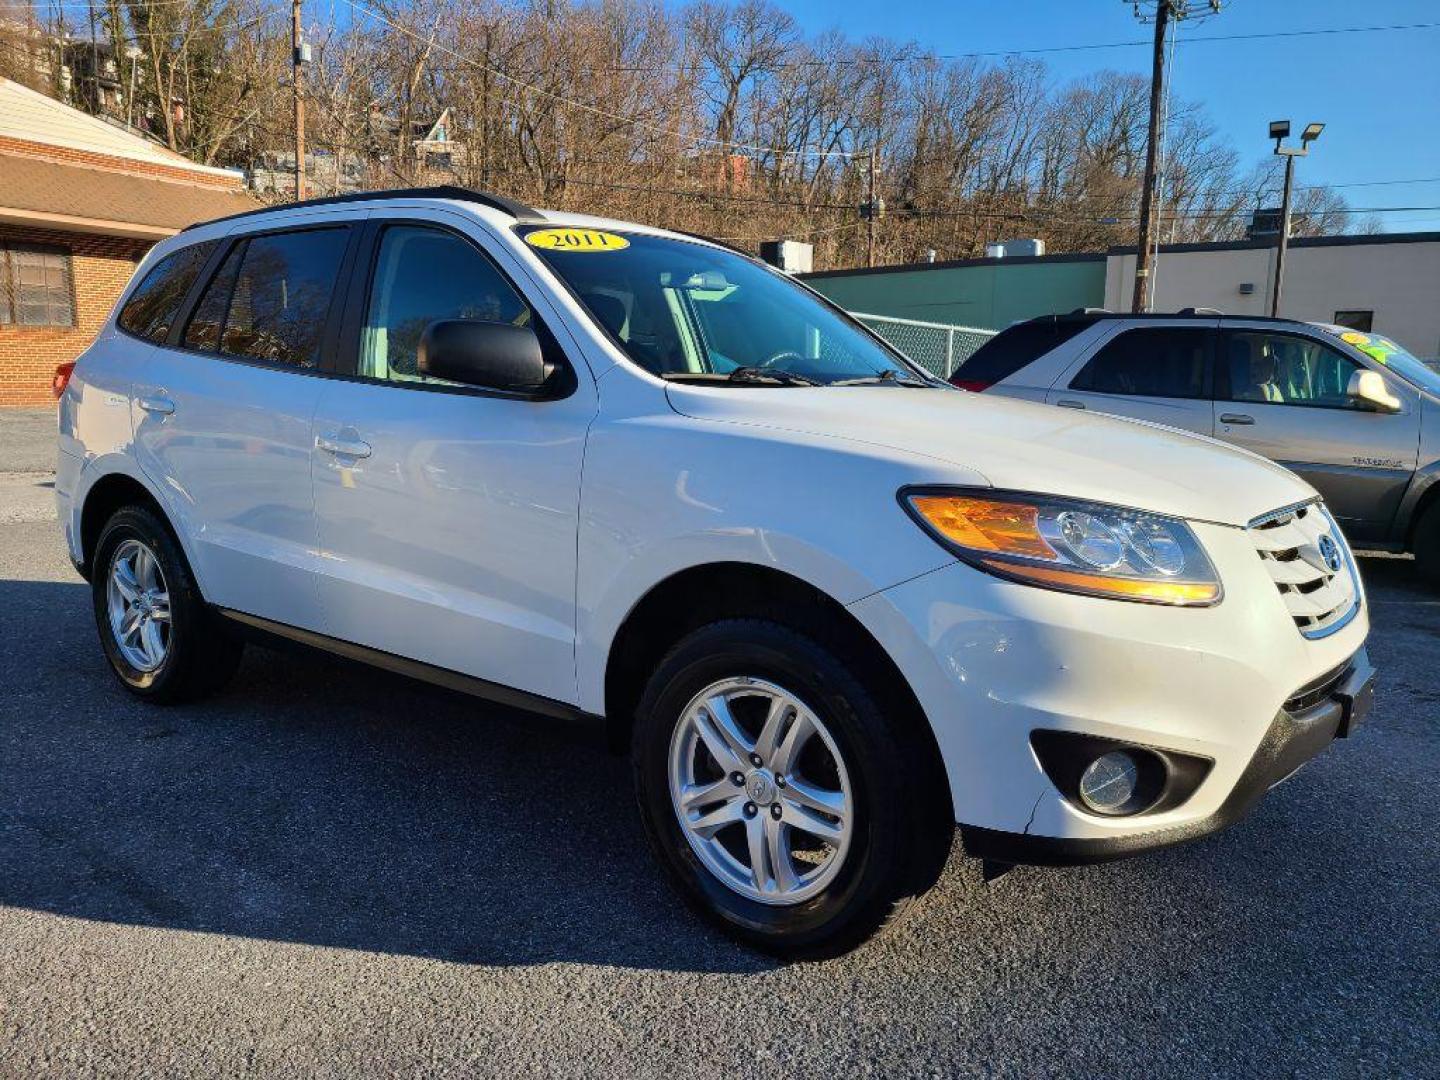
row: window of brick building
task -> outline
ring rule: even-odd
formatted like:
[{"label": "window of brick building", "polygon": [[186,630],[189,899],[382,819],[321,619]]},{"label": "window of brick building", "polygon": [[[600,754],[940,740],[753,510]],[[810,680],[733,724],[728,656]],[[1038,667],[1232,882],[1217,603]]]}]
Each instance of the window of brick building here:
[{"label": "window of brick building", "polygon": [[71,327],[75,325],[75,308],[71,254],[63,248],[0,241],[0,325]]}]

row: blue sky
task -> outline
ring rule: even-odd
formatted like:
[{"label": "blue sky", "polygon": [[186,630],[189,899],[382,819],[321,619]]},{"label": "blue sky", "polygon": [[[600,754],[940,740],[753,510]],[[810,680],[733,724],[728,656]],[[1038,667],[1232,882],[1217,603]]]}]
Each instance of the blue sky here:
[{"label": "blue sky", "polygon": [[[1360,182],[1431,179],[1435,182],[1339,188],[1353,206],[1440,206],[1440,28],[1262,40],[1186,44],[1187,37],[1440,22],[1440,7],[1415,0],[1306,0],[1226,0],[1221,15],[1179,27],[1173,87],[1177,97],[1204,102],[1213,121],[1249,163],[1271,151],[1265,136],[1268,120],[1290,118],[1297,134],[1306,122],[1323,121],[1327,128],[1309,157],[1298,164],[1297,183],[1355,184]],[[917,42],[927,51],[946,53],[1042,48],[1140,40],[1154,32],[1134,19],[1130,0],[884,0],[776,0],[811,33],[837,27],[853,40],[872,35]],[[1057,82],[1106,68],[1149,74],[1150,49],[1145,46],[1040,54]],[[1380,215],[1386,231],[1440,230],[1440,211]]]}]

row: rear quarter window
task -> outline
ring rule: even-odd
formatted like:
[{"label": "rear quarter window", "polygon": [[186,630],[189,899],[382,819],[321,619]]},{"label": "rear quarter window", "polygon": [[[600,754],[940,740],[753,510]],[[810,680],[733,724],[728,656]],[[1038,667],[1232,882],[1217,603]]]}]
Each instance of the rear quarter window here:
[{"label": "rear quarter window", "polygon": [[182,248],[162,258],[147,274],[125,303],[118,320],[120,328],[136,336],[160,343],[165,340],[193,283],[216,246],[217,241],[208,241]]},{"label": "rear quarter window", "polygon": [[1007,378],[1071,339],[1093,324],[1086,322],[1045,321],[1021,323],[1005,329],[983,345],[962,364],[957,373],[961,378],[978,382],[995,383]]}]

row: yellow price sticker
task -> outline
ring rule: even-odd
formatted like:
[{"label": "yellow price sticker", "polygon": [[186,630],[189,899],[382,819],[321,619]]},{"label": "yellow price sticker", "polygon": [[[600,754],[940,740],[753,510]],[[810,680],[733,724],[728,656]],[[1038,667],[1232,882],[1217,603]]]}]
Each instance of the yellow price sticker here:
[{"label": "yellow price sticker", "polygon": [[591,229],[569,228],[548,228],[530,232],[525,237],[526,242],[532,246],[543,249],[570,251],[593,252],[617,251],[629,247],[629,241],[621,235]]},{"label": "yellow price sticker", "polygon": [[1348,331],[1340,335],[1342,341],[1357,346],[1368,344],[1370,340],[1369,336],[1363,333],[1355,331]]}]

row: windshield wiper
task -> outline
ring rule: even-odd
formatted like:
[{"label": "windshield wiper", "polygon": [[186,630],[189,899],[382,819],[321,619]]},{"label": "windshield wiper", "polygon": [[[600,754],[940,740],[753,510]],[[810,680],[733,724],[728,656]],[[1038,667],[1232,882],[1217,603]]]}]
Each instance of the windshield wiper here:
[{"label": "windshield wiper", "polygon": [[875,375],[841,380],[828,384],[834,386],[889,385],[930,388],[935,385],[931,382],[906,375],[902,376],[896,369],[888,369]]},{"label": "windshield wiper", "polygon": [[819,386],[823,383],[804,375],[781,369],[763,368],[755,366],[742,365],[729,372],[727,381],[746,383],[762,382],[767,383],[773,382],[782,385]]},{"label": "windshield wiper", "polygon": [[788,371],[762,368],[754,366],[741,366],[727,373],[713,372],[663,372],[660,377],[666,381],[712,383],[737,383],[751,385],[782,386],[805,386],[809,387],[827,385],[807,376]]},{"label": "windshield wiper", "polygon": [[711,384],[737,383],[742,385],[783,387],[800,386],[818,386],[825,385],[806,376],[788,372],[768,371],[756,368],[741,368],[729,373],[711,372],[663,372],[659,377],[668,382]]}]

